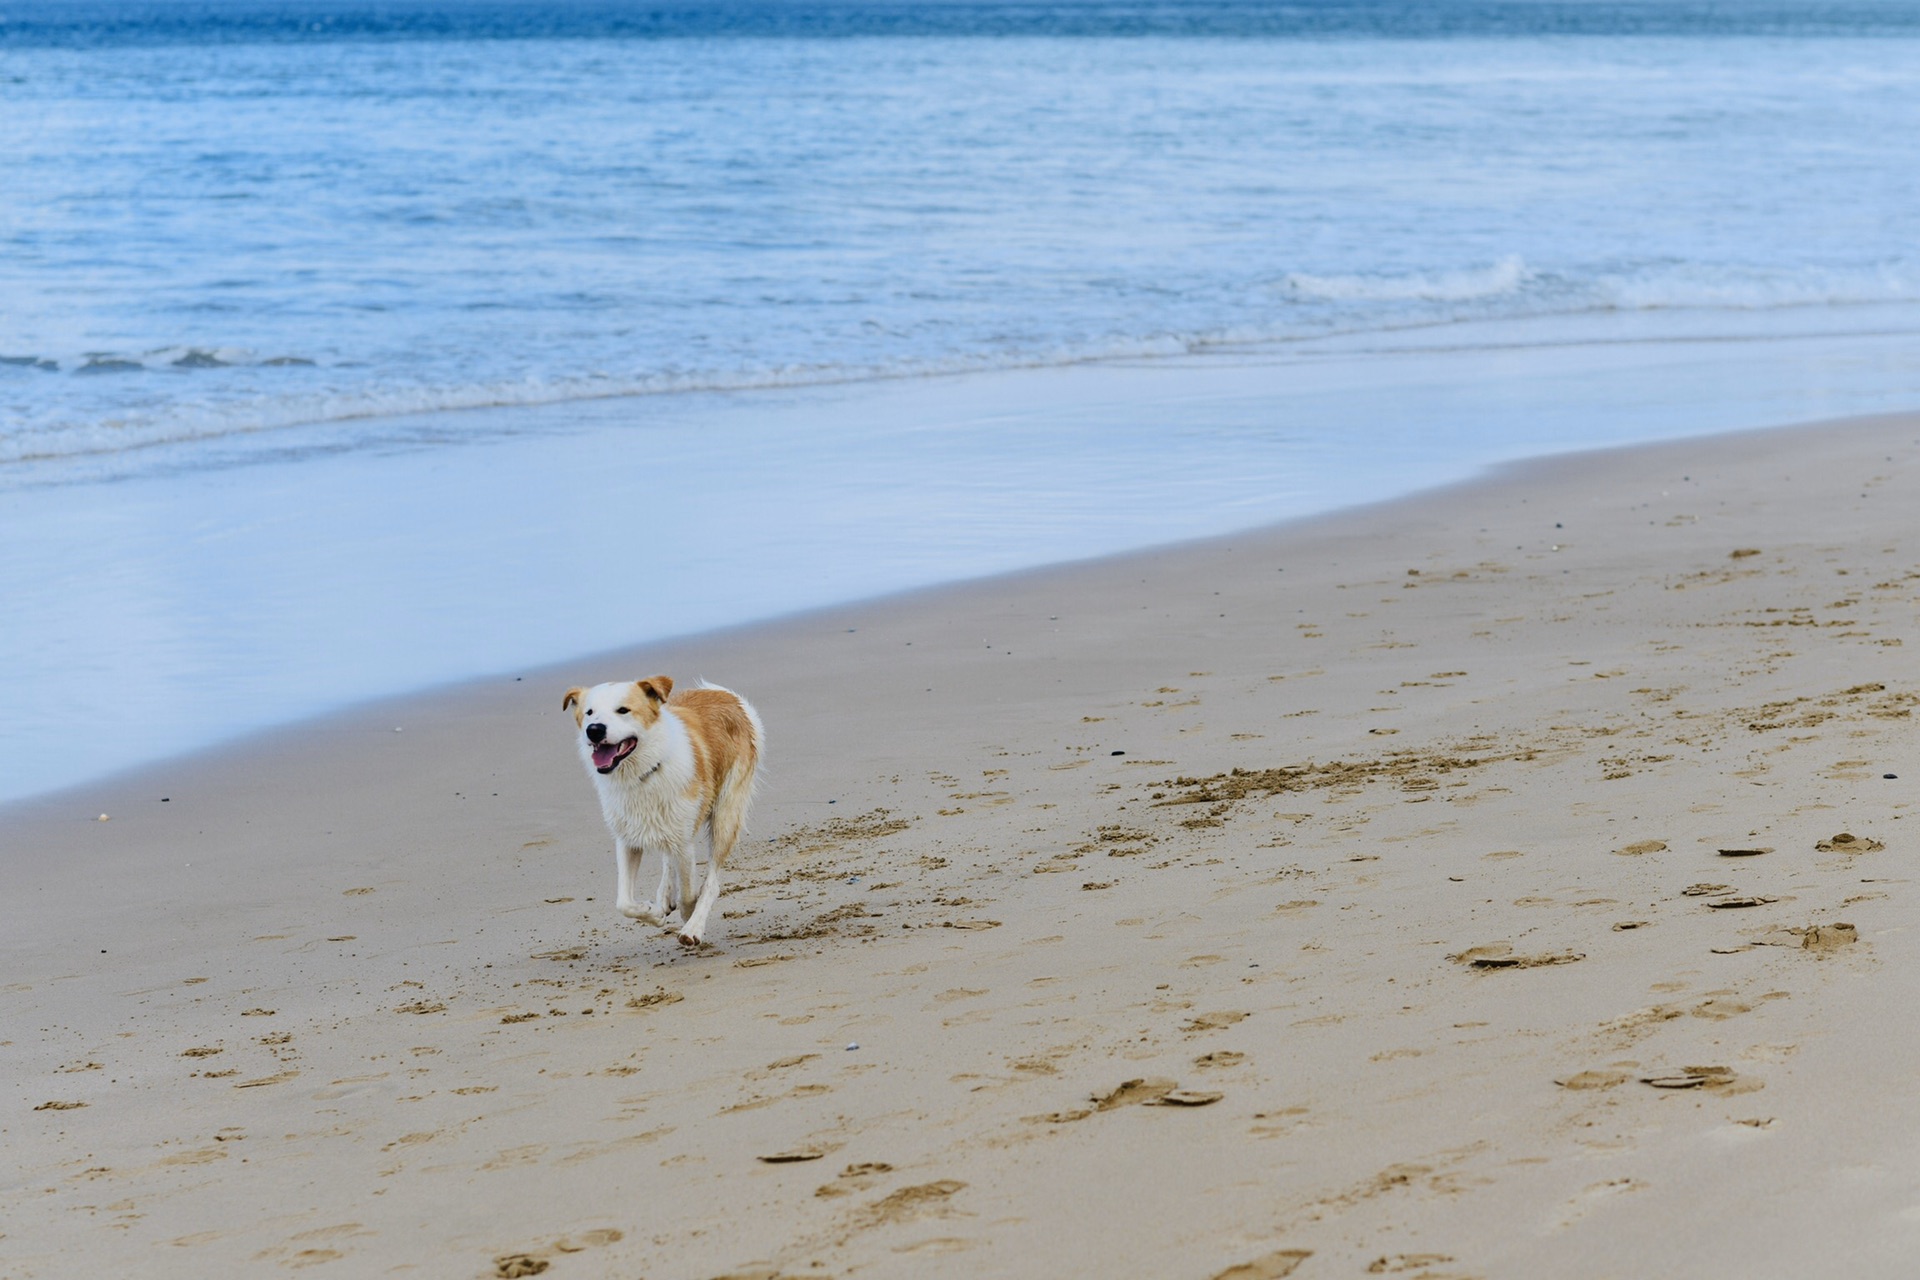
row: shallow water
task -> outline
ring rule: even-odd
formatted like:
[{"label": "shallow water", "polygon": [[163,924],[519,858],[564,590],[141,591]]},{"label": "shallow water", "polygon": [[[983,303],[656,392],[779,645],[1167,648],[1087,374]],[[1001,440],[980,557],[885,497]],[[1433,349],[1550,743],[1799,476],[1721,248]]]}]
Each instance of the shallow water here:
[{"label": "shallow water", "polygon": [[[353,449],[332,448],[326,431],[278,433],[280,451],[236,450],[216,466],[197,448],[147,451],[140,470],[13,490],[0,505],[0,593],[23,624],[0,629],[0,799],[15,798],[298,720],[357,700],[560,659],[905,588],[1212,534],[1392,496],[1530,454],[1920,404],[1920,348],[1903,336],[1643,343],[1592,340],[1530,347],[1495,325],[1464,346],[1460,329],[1290,350],[803,389],[628,399],[395,420]],[[1542,512],[1541,545],[1570,538]],[[711,671],[695,673],[750,685],[750,673]],[[580,681],[619,675],[580,663]]]}]

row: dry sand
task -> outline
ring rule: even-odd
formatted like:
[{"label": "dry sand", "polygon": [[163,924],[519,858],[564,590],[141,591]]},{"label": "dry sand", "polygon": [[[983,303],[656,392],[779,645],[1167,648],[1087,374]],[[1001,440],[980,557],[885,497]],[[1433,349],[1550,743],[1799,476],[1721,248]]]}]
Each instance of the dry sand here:
[{"label": "dry sand", "polygon": [[[1920,421],[1883,418],[1549,460],[1396,504],[1202,544],[966,585],[392,702],[1,812],[0,1276],[379,1274],[612,1276],[1685,1277],[1913,1274],[1920,1251],[1920,1088],[1911,1013],[1920,978],[1919,894],[1908,875],[1920,672],[1904,646],[1920,591]],[[613,913],[611,854],[558,701],[567,684],[661,672],[740,687],[765,713],[771,772],[711,947],[695,955]]]}]

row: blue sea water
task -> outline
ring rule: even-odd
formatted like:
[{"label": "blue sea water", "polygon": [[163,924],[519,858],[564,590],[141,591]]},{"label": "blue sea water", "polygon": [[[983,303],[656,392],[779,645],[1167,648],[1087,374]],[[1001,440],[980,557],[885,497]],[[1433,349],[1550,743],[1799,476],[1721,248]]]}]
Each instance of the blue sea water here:
[{"label": "blue sea water", "polygon": [[9,6],[0,27],[0,401],[0,465],[396,413],[693,388],[751,387],[1157,353],[1483,318],[1598,313],[1633,316],[1653,335],[1679,310],[1767,312],[1792,331],[1808,309],[1920,300],[1920,5],[1450,4],[715,5],[180,3]]},{"label": "blue sea water", "polygon": [[[1315,0],[1311,3],[529,3],[524,0],[167,0],[0,3],[0,695],[0,800],[377,693],[879,590],[1255,523],[1450,477],[1490,460],[1588,444],[1916,404],[1920,385],[1920,3]],[[807,510],[815,559],[850,552],[831,575],[782,569],[777,585],[571,637],[532,609],[463,616],[475,586],[502,574],[481,520],[456,545],[386,515],[421,469],[469,477],[443,504],[494,503],[489,470],[608,466],[642,494],[643,455],[668,456],[712,498],[742,500],[741,477],[711,463],[721,443],[785,461],[749,491],[771,513],[827,471],[859,480],[832,511]],[[959,373],[1213,361],[1270,372],[1218,422],[1204,398],[1146,415],[1110,399],[1101,424],[998,408],[929,425],[900,399],[895,429],[837,427],[892,378],[937,404]],[[137,667],[153,686],[152,736],[119,748],[53,749],[74,700]],[[573,529],[561,484],[513,508],[528,583],[553,581]],[[1039,465],[1059,490],[1025,505],[991,494],[992,456],[1011,449]],[[956,471],[862,469],[861,460],[935,440]],[[736,575],[781,532],[773,515],[717,572]],[[307,675],[307,701],[260,711],[261,688]],[[1153,510],[1109,522],[1114,502],[1146,492]],[[902,508],[928,520],[921,542],[902,535]],[[305,598],[295,608],[283,585],[296,562]]]}]

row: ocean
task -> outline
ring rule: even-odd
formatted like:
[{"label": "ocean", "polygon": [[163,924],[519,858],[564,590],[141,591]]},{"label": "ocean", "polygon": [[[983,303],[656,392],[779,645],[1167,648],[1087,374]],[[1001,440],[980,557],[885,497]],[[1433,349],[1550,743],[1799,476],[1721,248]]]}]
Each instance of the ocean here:
[{"label": "ocean", "polygon": [[[155,0],[0,7],[0,704],[0,800],[23,797],[382,695],[880,592],[1212,533],[1388,496],[1528,454],[1920,404],[1920,4],[1329,0],[1319,3],[386,3]],[[669,573],[638,605],[582,617],[568,608],[639,535]],[[731,544],[700,532],[721,504],[753,512]],[[76,738],[71,726],[102,714],[120,729]]]}]

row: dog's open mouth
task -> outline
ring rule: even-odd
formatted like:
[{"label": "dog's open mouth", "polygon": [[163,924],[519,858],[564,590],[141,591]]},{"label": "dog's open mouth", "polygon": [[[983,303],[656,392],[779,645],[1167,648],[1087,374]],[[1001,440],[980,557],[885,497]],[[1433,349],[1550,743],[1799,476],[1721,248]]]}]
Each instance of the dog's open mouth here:
[{"label": "dog's open mouth", "polygon": [[596,771],[602,774],[610,773],[614,769],[637,747],[638,739],[634,736],[618,743],[604,742],[593,745],[592,756]]}]

